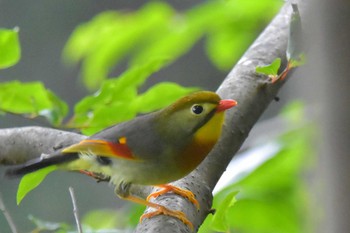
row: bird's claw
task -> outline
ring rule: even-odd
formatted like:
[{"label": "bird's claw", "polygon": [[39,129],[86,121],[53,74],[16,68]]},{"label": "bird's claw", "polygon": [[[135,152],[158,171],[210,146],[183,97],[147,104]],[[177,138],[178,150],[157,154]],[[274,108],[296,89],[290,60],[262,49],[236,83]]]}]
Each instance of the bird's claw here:
[{"label": "bird's claw", "polygon": [[191,231],[193,231],[194,228],[192,223],[188,220],[186,214],[181,211],[177,211],[168,209],[162,206],[159,206],[155,211],[143,214],[140,218],[140,222],[141,222],[146,218],[151,218],[158,215],[165,215],[173,217],[178,219],[188,226]]},{"label": "bird's claw", "polygon": [[149,201],[153,198],[157,198],[159,196],[169,192],[172,192],[186,198],[192,203],[196,206],[197,210],[201,209],[200,208],[200,206],[195,196],[191,191],[180,188],[172,185],[167,184],[165,185],[160,185],[161,189],[158,191],[152,193],[147,197],[147,201]]},{"label": "bird's claw", "polygon": [[84,174],[93,178],[99,183],[100,182],[108,182],[110,181],[110,177],[99,173],[96,173],[84,170],[80,170],[80,173]]}]

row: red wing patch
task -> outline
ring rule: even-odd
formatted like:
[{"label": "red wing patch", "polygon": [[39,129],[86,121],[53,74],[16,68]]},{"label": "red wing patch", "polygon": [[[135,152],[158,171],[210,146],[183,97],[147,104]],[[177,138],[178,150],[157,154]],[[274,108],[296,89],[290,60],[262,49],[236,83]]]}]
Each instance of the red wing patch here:
[{"label": "red wing patch", "polygon": [[80,142],[64,149],[61,151],[64,153],[73,153],[71,152],[80,153],[84,153],[88,154],[91,153],[97,155],[109,157],[114,157],[126,159],[130,159],[134,160],[136,159],[129,148],[126,143],[126,139],[127,138],[123,137],[119,140],[119,143],[110,142],[102,140],[94,139],[89,139],[83,140]]}]

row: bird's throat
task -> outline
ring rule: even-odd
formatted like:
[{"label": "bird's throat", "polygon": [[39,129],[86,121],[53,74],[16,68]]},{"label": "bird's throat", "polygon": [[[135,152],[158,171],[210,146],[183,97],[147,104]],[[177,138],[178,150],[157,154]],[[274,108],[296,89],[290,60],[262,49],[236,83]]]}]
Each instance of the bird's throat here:
[{"label": "bird's throat", "polygon": [[189,145],[185,148],[184,152],[181,157],[181,160],[186,160],[186,165],[184,166],[185,163],[181,162],[183,170],[184,169],[189,173],[199,165],[205,158],[215,145],[221,134],[222,125],[224,118],[224,112],[218,112],[203,126],[197,130],[197,131],[194,135],[193,139]]},{"label": "bird's throat", "polygon": [[214,145],[220,136],[224,119],[224,112],[216,112],[212,118],[205,124],[200,128],[197,131],[194,135],[194,139],[200,143],[200,144],[213,142],[214,140]]}]

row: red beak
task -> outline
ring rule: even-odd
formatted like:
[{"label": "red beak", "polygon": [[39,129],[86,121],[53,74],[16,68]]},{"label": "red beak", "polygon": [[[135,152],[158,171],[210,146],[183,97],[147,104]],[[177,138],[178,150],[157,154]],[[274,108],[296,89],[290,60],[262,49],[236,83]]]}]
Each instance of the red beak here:
[{"label": "red beak", "polygon": [[238,104],[237,101],[230,99],[223,99],[225,100],[220,100],[219,105],[217,107],[217,112],[219,112],[224,111],[237,105]]}]

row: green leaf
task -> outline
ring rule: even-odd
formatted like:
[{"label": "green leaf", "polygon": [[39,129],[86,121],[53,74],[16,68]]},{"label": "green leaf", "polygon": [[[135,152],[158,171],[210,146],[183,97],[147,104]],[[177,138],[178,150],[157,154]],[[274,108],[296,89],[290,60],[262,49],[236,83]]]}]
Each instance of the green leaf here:
[{"label": "green leaf", "polygon": [[274,77],[278,75],[278,71],[281,65],[281,60],[280,58],[276,58],[271,64],[264,66],[257,66],[256,68],[256,72],[262,74],[270,76],[270,77]]},{"label": "green leaf", "polygon": [[145,113],[157,110],[167,106],[173,102],[173,101],[178,99],[188,94],[198,90],[198,88],[186,88],[179,85],[175,83],[166,82],[162,82],[155,85],[149,89],[144,93],[138,96],[138,97],[135,101],[135,107],[139,113]]},{"label": "green leaf", "polygon": [[23,176],[20,182],[17,193],[17,204],[18,206],[23,199],[29,192],[37,187],[44,179],[48,174],[57,169],[57,166],[53,165],[39,170],[35,172],[30,173]]},{"label": "green leaf", "polygon": [[0,69],[7,68],[14,65],[19,61],[21,52],[18,36],[18,28],[16,28],[11,30],[5,29],[0,29]]},{"label": "green leaf", "polygon": [[24,83],[17,81],[10,81],[12,82],[0,83],[0,108],[5,111],[22,114],[30,114],[37,115],[39,111],[50,108],[50,103],[47,97],[45,88],[42,83],[38,82]]},{"label": "green leaf", "polygon": [[22,83],[18,81],[12,81],[10,82],[0,83],[0,110],[17,114],[25,114],[31,117],[43,116],[47,118],[49,122],[56,126],[59,125],[68,112],[67,104],[60,99],[52,92],[44,87],[44,85],[40,82],[36,82]]},{"label": "green leaf", "polygon": [[39,115],[47,118],[51,124],[55,126],[59,126],[62,122],[65,116],[67,115],[68,111],[68,105],[57,96],[51,91],[47,89],[47,97],[51,103],[52,108],[46,109],[45,109],[39,112]]},{"label": "green leaf", "polygon": [[227,195],[221,202],[217,208],[215,213],[212,219],[212,227],[215,231],[226,232],[229,228],[229,222],[228,224],[229,219],[227,219],[228,213],[229,210],[233,207],[237,200],[236,201],[236,196],[238,193],[238,191],[234,192],[232,192]]},{"label": "green leaf", "polygon": [[86,135],[91,135],[103,129],[115,124],[129,120],[135,117],[136,116],[136,112],[132,107],[132,105],[131,105],[126,102],[116,102],[118,103],[114,103],[108,107],[98,108],[100,109],[95,109],[91,115],[92,115],[89,120],[89,122],[85,123],[89,126],[85,128],[82,128],[82,133]]}]

